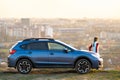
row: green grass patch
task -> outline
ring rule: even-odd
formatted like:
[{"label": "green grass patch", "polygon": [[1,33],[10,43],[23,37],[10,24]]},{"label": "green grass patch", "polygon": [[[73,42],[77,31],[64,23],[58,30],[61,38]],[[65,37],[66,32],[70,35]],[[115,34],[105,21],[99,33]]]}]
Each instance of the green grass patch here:
[{"label": "green grass patch", "polygon": [[10,50],[8,49],[0,49],[1,52],[8,52]]},{"label": "green grass patch", "polygon": [[63,71],[65,70],[60,71],[56,69],[57,70],[52,69],[54,70],[50,69],[52,70],[47,69],[49,70],[33,70],[31,73],[27,74],[21,74],[16,71],[14,71],[4,72],[0,71],[0,80],[120,80],[120,71],[110,70],[112,71],[100,71],[94,70],[89,73],[85,74],[79,74],[77,73],[73,70],[67,70]]},{"label": "green grass patch", "polygon": [[9,49],[0,49],[0,58],[7,58],[7,57],[9,54]]}]

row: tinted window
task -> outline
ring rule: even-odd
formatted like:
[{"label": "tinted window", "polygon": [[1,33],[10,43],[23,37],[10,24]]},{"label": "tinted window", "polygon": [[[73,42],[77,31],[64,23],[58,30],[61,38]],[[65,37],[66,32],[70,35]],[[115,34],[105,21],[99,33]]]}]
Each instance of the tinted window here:
[{"label": "tinted window", "polygon": [[32,50],[47,50],[48,48],[47,47],[47,43],[43,42],[34,42],[36,43],[31,43],[27,45],[27,49]]},{"label": "tinted window", "polygon": [[25,44],[24,44],[20,46],[22,49],[27,49],[27,45]]},{"label": "tinted window", "polygon": [[64,50],[65,48],[66,47],[62,45],[57,43],[48,43],[49,49],[52,50]]}]

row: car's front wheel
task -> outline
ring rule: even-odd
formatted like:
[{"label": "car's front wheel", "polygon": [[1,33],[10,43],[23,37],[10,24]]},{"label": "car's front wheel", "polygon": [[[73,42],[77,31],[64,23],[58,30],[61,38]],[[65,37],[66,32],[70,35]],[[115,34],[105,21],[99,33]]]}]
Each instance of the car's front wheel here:
[{"label": "car's front wheel", "polygon": [[91,66],[90,62],[86,59],[81,59],[77,61],[75,67],[75,69],[78,73],[83,74],[88,73],[90,71],[91,67]]},{"label": "car's front wheel", "polygon": [[20,60],[19,60],[16,67],[17,67],[18,72],[23,73],[21,74],[26,74],[30,72],[32,68],[32,64],[30,60],[26,59],[22,59]]}]

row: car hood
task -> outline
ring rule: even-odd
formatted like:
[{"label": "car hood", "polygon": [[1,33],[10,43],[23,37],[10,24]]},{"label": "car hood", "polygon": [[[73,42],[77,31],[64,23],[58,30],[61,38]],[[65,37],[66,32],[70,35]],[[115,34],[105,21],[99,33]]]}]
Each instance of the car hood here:
[{"label": "car hood", "polygon": [[84,50],[78,50],[78,52],[82,52],[83,54],[87,54],[92,55],[98,57],[100,57],[99,53],[96,53],[92,51]]}]

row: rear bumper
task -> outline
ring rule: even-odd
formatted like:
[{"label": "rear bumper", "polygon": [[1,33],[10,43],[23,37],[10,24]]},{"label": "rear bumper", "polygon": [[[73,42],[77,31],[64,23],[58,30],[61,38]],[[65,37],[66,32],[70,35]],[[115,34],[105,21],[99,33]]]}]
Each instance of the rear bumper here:
[{"label": "rear bumper", "polygon": [[8,57],[7,64],[8,62],[8,67],[15,67],[15,61],[13,59],[9,58]]}]

